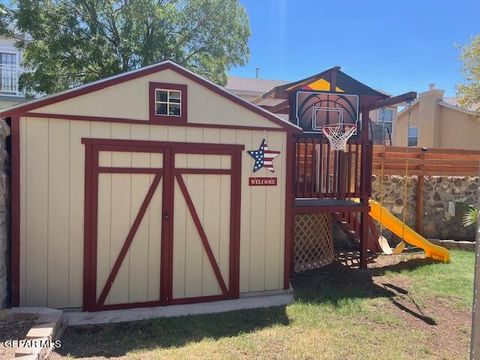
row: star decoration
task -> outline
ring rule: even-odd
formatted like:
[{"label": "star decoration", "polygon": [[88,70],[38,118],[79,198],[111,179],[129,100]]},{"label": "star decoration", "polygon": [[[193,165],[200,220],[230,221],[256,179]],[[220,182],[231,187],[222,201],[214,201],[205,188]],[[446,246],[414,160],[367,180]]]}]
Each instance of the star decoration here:
[{"label": "star decoration", "polygon": [[255,160],[253,170],[254,173],[264,167],[271,172],[274,172],[273,163],[273,159],[281,153],[278,151],[273,151],[269,150],[265,139],[263,139],[260,146],[258,150],[253,150],[247,151],[250,156]]}]

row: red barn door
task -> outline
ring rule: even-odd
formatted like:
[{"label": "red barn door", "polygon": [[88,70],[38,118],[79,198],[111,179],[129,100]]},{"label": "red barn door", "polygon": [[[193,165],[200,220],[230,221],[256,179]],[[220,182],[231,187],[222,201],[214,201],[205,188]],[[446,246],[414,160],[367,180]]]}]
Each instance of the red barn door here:
[{"label": "red barn door", "polygon": [[144,141],[108,140],[86,140],[85,248],[84,257],[84,309],[89,311],[120,308],[163,305],[218,300],[238,297],[239,235],[240,207],[240,169],[241,149],[237,146],[164,143]]}]

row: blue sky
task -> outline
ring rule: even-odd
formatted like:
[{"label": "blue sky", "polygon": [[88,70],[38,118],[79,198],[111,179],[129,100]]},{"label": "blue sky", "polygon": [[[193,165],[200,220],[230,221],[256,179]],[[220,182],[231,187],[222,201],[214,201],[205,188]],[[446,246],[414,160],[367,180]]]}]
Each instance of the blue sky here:
[{"label": "blue sky", "polygon": [[480,34],[480,0],[406,0],[402,1],[358,0],[327,1],[323,0],[240,0],[247,10],[250,19],[252,35],[250,39],[251,59],[246,66],[231,69],[231,75],[255,77],[255,67],[260,66],[260,77],[269,79],[296,80],[319,72],[331,66],[340,65],[345,72],[370,86],[384,90],[395,95],[409,91],[425,91],[430,83],[435,83],[437,87],[446,90],[446,96],[455,96],[455,85],[462,81],[458,45],[465,44],[476,34]]}]

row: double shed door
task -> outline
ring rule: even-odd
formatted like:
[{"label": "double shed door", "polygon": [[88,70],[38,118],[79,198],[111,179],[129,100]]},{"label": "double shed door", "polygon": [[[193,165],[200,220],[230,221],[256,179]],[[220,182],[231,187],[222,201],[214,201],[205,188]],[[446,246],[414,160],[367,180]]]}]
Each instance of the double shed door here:
[{"label": "double shed door", "polygon": [[142,141],[84,139],[86,150],[84,283],[84,310],[89,311],[134,307],[176,304],[237,298],[239,294],[239,247],[241,156],[242,146],[232,145],[171,143]]}]

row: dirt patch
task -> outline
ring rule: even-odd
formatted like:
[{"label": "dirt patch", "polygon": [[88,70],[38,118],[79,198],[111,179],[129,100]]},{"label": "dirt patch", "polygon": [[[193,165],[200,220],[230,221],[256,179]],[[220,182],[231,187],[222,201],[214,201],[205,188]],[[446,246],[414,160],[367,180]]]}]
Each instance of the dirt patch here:
[{"label": "dirt patch", "polygon": [[5,341],[10,340],[20,340],[25,339],[26,335],[31,327],[35,325],[37,318],[37,316],[29,314],[15,314],[15,316],[0,320],[0,359],[10,359],[15,357],[15,352],[16,348],[12,347],[6,347],[4,344]]},{"label": "dirt patch", "polygon": [[[400,281],[389,279],[384,284],[382,277],[374,279],[376,284],[382,285],[397,294],[390,298],[382,307],[381,311],[389,312],[391,314],[397,314],[403,321],[406,326],[414,331],[421,332],[424,336],[424,345],[435,358],[446,359],[459,359],[465,357],[465,349],[469,349],[471,313],[465,310],[460,310],[454,306],[444,298],[422,298],[420,304],[408,291],[408,281]],[[423,340],[417,339],[414,341],[421,341]]]},{"label": "dirt patch", "polygon": [[[373,276],[373,282],[377,285],[392,293],[388,302],[382,305],[382,310],[393,314],[397,314],[410,329],[423,333],[424,345],[433,358],[444,359],[459,359],[465,357],[465,349],[469,349],[470,336],[471,312],[457,308],[448,298],[440,297],[423,297],[419,300],[411,292],[412,280],[405,276],[398,274],[394,276]],[[372,266],[373,270],[378,267],[396,265],[404,262],[423,258],[422,256],[407,254],[395,256],[380,256]],[[419,338],[414,341],[423,341]]]},{"label": "dirt patch", "polygon": [[410,261],[414,260],[418,260],[429,261],[425,259],[424,252],[413,252],[409,253],[404,253],[396,255],[381,255],[377,257],[369,263],[368,268],[373,269],[380,268],[388,266],[397,265],[401,263]]}]

